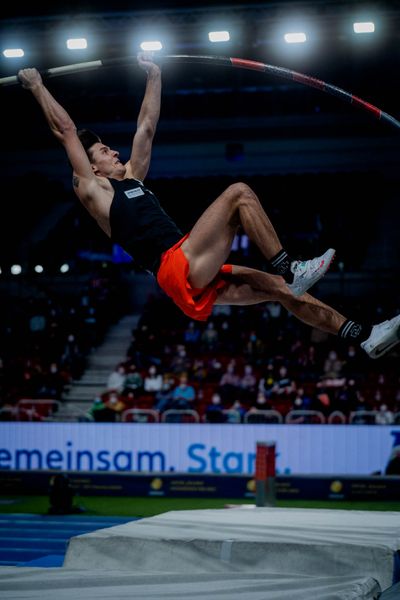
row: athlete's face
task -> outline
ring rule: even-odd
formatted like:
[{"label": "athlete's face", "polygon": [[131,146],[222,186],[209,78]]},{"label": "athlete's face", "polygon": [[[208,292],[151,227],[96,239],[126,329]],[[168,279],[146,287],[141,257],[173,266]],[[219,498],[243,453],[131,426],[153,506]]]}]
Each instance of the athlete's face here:
[{"label": "athlete's face", "polygon": [[90,148],[91,158],[91,162],[93,170],[96,175],[107,177],[120,177],[124,175],[126,169],[124,164],[119,159],[119,152],[110,148],[102,143],[96,143]]}]

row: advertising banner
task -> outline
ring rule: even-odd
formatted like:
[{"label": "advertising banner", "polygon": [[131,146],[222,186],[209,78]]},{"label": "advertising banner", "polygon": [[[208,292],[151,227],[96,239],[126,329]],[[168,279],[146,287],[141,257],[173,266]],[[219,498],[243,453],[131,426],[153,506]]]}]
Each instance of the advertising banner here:
[{"label": "advertising banner", "polygon": [[365,475],[384,474],[390,461],[400,456],[400,426],[328,425],[172,424],[98,423],[56,423],[2,422],[0,426],[0,470],[49,470],[147,473],[158,472],[170,473],[254,475],[256,442],[274,442],[276,447],[276,475],[316,475],[320,474]]}]

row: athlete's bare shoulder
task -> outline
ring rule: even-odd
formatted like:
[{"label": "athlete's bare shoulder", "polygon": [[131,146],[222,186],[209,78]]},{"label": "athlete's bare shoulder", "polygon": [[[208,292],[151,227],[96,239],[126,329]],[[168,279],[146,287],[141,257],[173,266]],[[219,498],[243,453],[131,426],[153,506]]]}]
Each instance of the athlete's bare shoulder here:
[{"label": "athlete's bare shoulder", "polygon": [[75,173],[73,173],[72,182],[75,193],[81,198],[92,198],[99,194],[102,195],[105,191],[113,195],[113,189],[110,182],[107,178],[103,177],[96,176],[89,179],[83,178],[79,176]]},{"label": "athlete's bare shoulder", "polygon": [[73,188],[80,201],[107,235],[111,237],[109,218],[110,208],[114,194],[114,190],[108,178],[95,176],[89,179],[79,177],[75,172],[73,175]]}]

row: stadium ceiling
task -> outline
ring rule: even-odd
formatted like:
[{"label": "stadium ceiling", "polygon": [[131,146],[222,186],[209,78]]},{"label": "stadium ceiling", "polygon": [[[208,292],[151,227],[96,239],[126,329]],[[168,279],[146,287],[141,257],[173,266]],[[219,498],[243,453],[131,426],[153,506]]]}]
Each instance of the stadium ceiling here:
[{"label": "stadium ceiling", "polygon": [[[0,48],[24,46],[24,58],[6,59],[0,54],[0,77],[15,75],[20,68],[33,66],[44,69],[68,64],[136,54],[145,39],[161,39],[164,54],[218,55],[240,57],[286,68],[315,77],[350,92],[399,119],[400,87],[397,82],[400,64],[400,1],[379,0],[365,3],[353,0],[330,0],[257,2],[239,3],[205,0],[197,2],[150,1],[112,2],[60,2],[52,2],[7,4],[2,10],[0,25]],[[396,143],[398,133],[372,121],[354,108],[318,90],[268,74],[206,65],[166,65],[163,74],[162,118],[158,130],[158,141],[173,144],[223,140],[227,142],[241,138],[293,139],[315,137],[388,136]],[[68,109],[77,123],[112,135],[110,143],[118,146],[126,143],[124,131],[130,131],[143,93],[143,71],[135,68],[113,68],[52,78],[50,88]],[[20,115],[9,145],[18,147],[22,137],[25,144],[51,146],[54,141],[43,133],[43,124],[33,103],[27,100],[26,92],[17,89],[5,88],[0,90],[5,112]],[[355,20],[366,20],[375,22],[374,34],[355,35],[352,27]],[[308,40],[303,44],[284,44],[283,34],[294,30],[306,31]],[[85,37],[89,43],[86,50],[67,50],[65,43],[69,37]],[[229,30],[230,41],[222,43],[211,43],[208,38],[209,30]]]},{"label": "stadium ceiling", "polygon": [[[342,50],[356,52],[355,44],[360,44],[352,29],[352,21],[363,19],[376,21],[375,39],[363,40],[360,52],[368,52],[372,46],[375,54],[388,53],[388,48],[392,48],[394,54],[398,53],[400,33],[400,2],[379,1],[366,4],[347,0],[302,2],[293,0],[285,2],[216,3],[202,2],[152,2],[149,9],[144,2],[134,2],[135,10],[119,10],[121,3],[113,3],[113,11],[109,7],[110,3],[99,2],[86,6],[83,2],[76,8],[65,3],[41,3],[40,9],[19,3],[15,8],[5,7],[0,25],[0,40],[2,48],[17,44],[25,47],[25,57],[20,62],[1,60],[1,74],[6,75],[21,66],[34,64],[42,69],[63,64],[67,61],[75,62],[120,55],[135,54],[144,38],[156,36],[163,41],[165,52],[175,54],[213,53],[237,55],[269,62],[269,56],[291,61],[293,57],[282,54],[282,36],[285,30],[298,27],[307,30],[310,52],[328,60]],[[65,49],[65,39],[72,36],[82,36],[88,38],[88,48],[84,51],[75,51],[74,58]],[[228,29],[232,37],[228,43],[210,44],[207,35],[209,29]]]}]

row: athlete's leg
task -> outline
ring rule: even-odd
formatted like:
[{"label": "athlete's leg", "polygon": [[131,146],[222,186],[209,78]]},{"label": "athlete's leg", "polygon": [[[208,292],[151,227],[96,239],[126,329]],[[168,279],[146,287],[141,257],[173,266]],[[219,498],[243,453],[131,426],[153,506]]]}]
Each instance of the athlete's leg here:
[{"label": "athlete's leg", "polygon": [[247,305],[260,303],[268,301],[276,301],[282,304],[286,309],[294,314],[297,318],[310,326],[332,334],[337,335],[343,325],[348,319],[330,306],[318,300],[307,293],[299,297],[293,295],[282,277],[263,272],[245,267],[233,265],[232,275],[229,279],[229,285],[219,294],[216,304],[226,304]]},{"label": "athlete's leg", "polygon": [[215,304],[224,304],[248,305],[271,301],[277,301],[300,320],[313,327],[340,337],[349,339],[352,343],[358,342],[368,355],[375,359],[381,357],[400,344],[400,315],[375,325],[369,325],[350,320],[328,305],[316,299],[307,293],[299,297],[294,296],[285,283],[282,277],[240,266],[234,265],[228,286],[221,291]]},{"label": "athlete's leg", "polygon": [[190,268],[189,279],[192,286],[196,288],[201,288],[211,282],[217,274],[221,266],[227,259],[230,253],[232,242],[240,224],[241,224],[250,239],[258,246],[268,260],[283,249],[275,230],[254,192],[246,184],[238,183],[230,186],[209,206],[193,227],[187,240],[182,244],[182,249],[188,260]]},{"label": "athlete's leg", "polygon": [[[299,263],[290,261],[288,255],[283,250],[282,245],[274,228],[255,193],[245,183],[237,183],[227,188],[209,207],[198,220],[181,248],[189,261],[189,281],[194,288],[202,288],[212,281],[229,255],[233,239],[240,224],[249,237],[258,247],[268,260],[274,259],[271,263],[278,273],[283,273],[294,294],[299,297],[320,278],[324,275],[334,255],[334,250],[330,249],[322,256],[315,259]],[[292,263],[292,270],[288,269]]]}]

